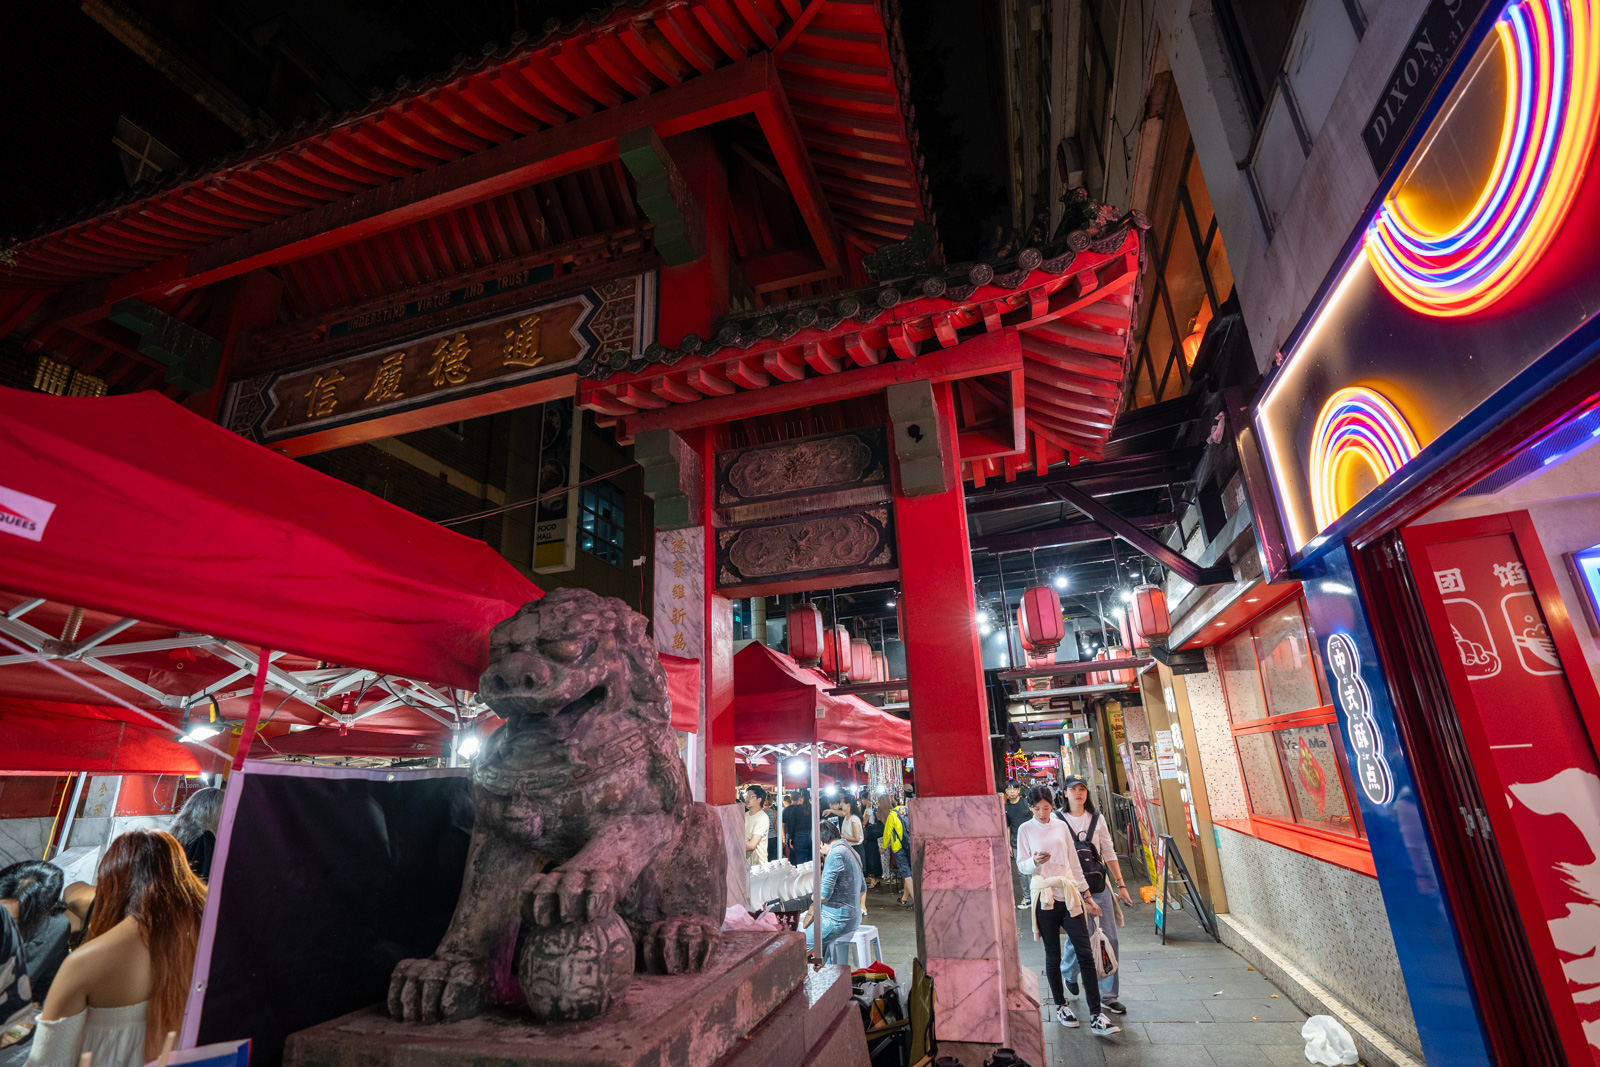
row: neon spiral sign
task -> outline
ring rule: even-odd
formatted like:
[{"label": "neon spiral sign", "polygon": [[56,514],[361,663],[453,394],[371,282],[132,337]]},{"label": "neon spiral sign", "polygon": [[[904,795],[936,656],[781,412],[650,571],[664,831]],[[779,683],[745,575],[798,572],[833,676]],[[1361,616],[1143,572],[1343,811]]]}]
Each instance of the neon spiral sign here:
[{"label": "neon spiral sign", "polygon": [[1494,28],[1507,72],[1506,108],[1495,163],[1475,205],[1463,220],[1442,233],[1421,224],[1393,195],[1383,203],[1364,237],[1365,254],[1378,277],[1397,300],[1419,312],[1438,317],[1467,315],[1489,306],[1519,284],[1545,251],[1570,210],[1592,153],[1600,94],[1600,37],[1594,0],[1526,0],[1509,6]]},{"label": "neon spiral sign", "polygon": [[1326,528],[1359,498],[1342,488],[1348,483],[1346,465],[1353,462],[1366,465],[1381,484],[1420,451],[1418,443],[1406,420],[1388,399],[1370,387],[1346,387],[1334,393],[1323,406],[1312,433],[1310,466],[1313,512],[1318,531]]}]

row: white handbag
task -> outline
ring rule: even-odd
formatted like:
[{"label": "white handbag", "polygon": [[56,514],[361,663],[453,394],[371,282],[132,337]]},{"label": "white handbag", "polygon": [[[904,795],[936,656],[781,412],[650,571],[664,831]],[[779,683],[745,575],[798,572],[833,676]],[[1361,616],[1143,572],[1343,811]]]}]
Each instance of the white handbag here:
[{"label": "white handbag", "polygon": [[1098,977],[1105,978],[1116,972],[1118,965],[1115,950],[1110,939],[1105,933],[1101,926],[1099,917],[1095,917],[1093,928],[1090,934],[1089,941]]}]

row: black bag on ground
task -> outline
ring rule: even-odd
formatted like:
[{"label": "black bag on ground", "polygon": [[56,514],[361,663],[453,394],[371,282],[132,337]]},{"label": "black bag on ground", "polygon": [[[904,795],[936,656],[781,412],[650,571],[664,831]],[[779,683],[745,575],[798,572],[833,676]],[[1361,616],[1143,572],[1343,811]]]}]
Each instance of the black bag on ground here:
[{"label": "black bag on ground", "polygon": [[1098,894],[1106,888],[1106,868],[1093,842],[1093,838],[1100,819],[1100,814],[1097,810],[1091,814],[1091,819],[1086,831],[1081,835],[1075,830],[1071,831],[1073,836],[1080,866],[1092,894]]}]

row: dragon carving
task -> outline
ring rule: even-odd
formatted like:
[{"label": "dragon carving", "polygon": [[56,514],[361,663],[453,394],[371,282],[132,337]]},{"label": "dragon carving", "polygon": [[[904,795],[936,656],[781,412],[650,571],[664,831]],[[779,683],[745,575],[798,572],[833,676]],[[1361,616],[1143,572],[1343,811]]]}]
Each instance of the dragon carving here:
[{"label": "dragon carving", "polygon": [[489,666],[480,680],[480,697],[507,722],[487,740],[473,773],[474,825],[462,891],[450,927],[431,958],[400,961],[393,973],[387,1006],[394,1018],[418,1022],[454,1021],[475,1016],[490,1007],[525,1003],[539,1021],[568,1021],[598,1016],[623,994],[637,969],[664,975],[701,970],[718,942],[725,901],[726,858],[716,813],[693,799],[670,725],[665,675],[646,634],[646,619],[617,600],[580,589],[557,589],[498,625],[491,634]]}]

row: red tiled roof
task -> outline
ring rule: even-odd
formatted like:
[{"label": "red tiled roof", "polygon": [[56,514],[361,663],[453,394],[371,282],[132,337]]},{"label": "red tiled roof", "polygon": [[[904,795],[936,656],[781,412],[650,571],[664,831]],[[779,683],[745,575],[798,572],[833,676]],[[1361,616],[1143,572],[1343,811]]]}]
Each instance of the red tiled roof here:
[{"label": "red tiled roof", "polygon": [[[763,53],[776,55],[776,69],[825,198],[844,234],[867,248],[904,236],[914,221],[930,217],[915,144],[902,104],[904,68],[882,3],[871,0],[647,0],[622,5],[476,60],[367,109],[278,137],[204,173],[182,174],[153,192],[141,187],[122,202],[18,244],[16,266],[0,274],[0,287],[52,289],[81,280],[114,277],[183,255],[524,137],[694,80]],[[428,257],[442,251],[439,275],[496,254],[491,234],[528,228],[526,216],[493,199],[439,217],[445,232],[411,235],[396,227],[366,248],[347,245],[322,266],[305,260],[287,273],[302,311],[372,295],[429,273]],[[596,195],[595,186],[623,180],[619,172],[604,165],[578,172],[582,198]],[[615,187],[597,194],[623,212]],[[538,243],[532,233],[513,242],[518,249]],[[415,236],[428,246],[415,252]]]}]

